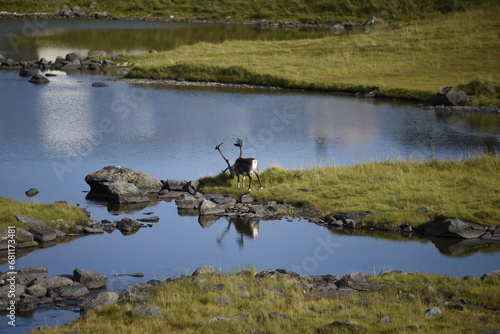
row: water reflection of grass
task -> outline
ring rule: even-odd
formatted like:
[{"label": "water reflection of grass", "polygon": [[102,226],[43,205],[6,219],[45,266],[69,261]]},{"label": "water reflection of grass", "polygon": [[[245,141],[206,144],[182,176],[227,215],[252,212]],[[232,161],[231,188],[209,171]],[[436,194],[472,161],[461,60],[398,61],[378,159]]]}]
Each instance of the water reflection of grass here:
[{"label": "water reflection of grass", "polygon": [[[500,295],[496,293],[500,282],[498,278],[462,280],[456,278],[427,274],[392,274],[371,278],[367,282],[383,287],[379,292],[364,291],[341,298],[314,298],[309,296],[319,291],[309,291],[306,280],[270,278],[256,278],[254,270],[231,273],[203,275],[197,278],[186,276],[161,283],[149,296],[148,306],[156,307],[163,311],[164,316],[157,318],[131,315],[127,313],[136,303],[124,302],[88,313],[82,319],[63,327],[51,330],[43,329],[34,333],[68,333],[77,331],[84,333],[348,333],[409,333],[423,331],[427,333],[455,333],[465,329],[488,331],[495,330],[498,323],[497,309],[500,302]],[[335,321],[344,321],[358,326],[355,330],[328,325]],[[438,306],[443,314],[436,316],[425,316],[426,309]],[[239,295],[241,291],[247,292],[246,298]]]},{"label": "water reflection of grass", "polygon": [[219,44],[198,43],[192,46],[183,46],[172,51],[138,57],[134,60],[139,63],[130,73],[130,77],[163,78],[240,83],[297,88],[354,92],[367,90],[378,86],[381,96],[429,101],[445,86],[460,86],[470,94],[472,104],[499,104],[500,82],[500,49],[498,41],[499,27],[496,17],[500,16],[500,7],[495,6],[487,10],[476,10],[458,13],[430,15],[427,19],[397,26],[381,23],[373,33],[355,33],[335,35],[325,38],[288,41],[232,41]]},{"label": "water reflection of grass", "polygon": [[[312,210],[322,216],[331,215],[341,211],[372,211],[371,221],[378,224],[396,225],[407,221],[416,224],[421,224],[436,216],[458,217],[467,221],[500,226],[500,196],[498,186],[498,174],[500,170],[500,157],[485,156],[464,161],[396,162],[376,162],[346,167],[331,167],[303,170],[287,170],[275,167],[267,169],[262,175],[264,190],[252,190],[252,195],[261,200],[273,200],[282,201]],[[221,186],[219,180],[221,176],[214,178],[205,178],[200,181],[205,184],[204,191],[220,191],[239,194],[244,192],[237,190],[235,181],[228,187],[226,183]],[[416,209],[425,205],[432,211],[425,213]],[[295,177],[297,173],[302,173],[300,177]]]}]

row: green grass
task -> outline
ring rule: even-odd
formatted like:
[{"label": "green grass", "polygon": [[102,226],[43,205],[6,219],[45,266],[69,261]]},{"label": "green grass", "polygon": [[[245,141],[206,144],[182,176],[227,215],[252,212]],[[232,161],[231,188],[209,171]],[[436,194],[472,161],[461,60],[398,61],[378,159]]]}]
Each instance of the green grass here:
[{"label": "green grass", "polygon": [[[326,22],[348,20],[365,20],[372,16],[393,20],[408,17],[418,17],[437,12],[443,13],[464,10],[479,7],[490,4],[497,4],[496,0],[478,0],[470,1],[448,0],[428,0],[424,1],[412,0],[400,0],[396,2],[388,0],[317,0],[313,1],[299,0],[290,1],[270,0],[221,0],[215,1],[193,0],[103,0],[90,2],[83,0],[64,1],[60,0],[25,0],[21,1],[11,0],[0,0],[0,10],[6,11],[29,12],[57,12],[66,7],[80,6],[80,11],[89,12],[100,12],[105,11],[114,16],[120,16],[167,17],[171,15],[183,18],[195,18],[245,20],[261,20],[282,21],[291,20],[306,23]],[[89,8],[90,3],[94,4],[95,8]]]},{"label": "green grass", "polygon": [[84,222],[88,220],[88,218],[84,212],[77,207],[70,206],[64,203],[43,204],[19,202],[0,197],[0,232],[6,230],[8,226],[13,226],[25,229],[28,228],[16,220],[15,215],[27,215],[41,220],[53,227],[57,227],[56,219],[64,221],[69,228],[75,227],[75,224]]},{"label": "green grass", "polygon": [[[165,282],[149,295],[148,305],[160,308],[164,313],[164,318],[148,318],[128,315],[127,311],[135,307],[134,303],[121,303],[89,313],[82,318],[62,328],[37,330],[32,333],[68,333],[72,331],[83,333],[259,333],[347,333],[351,330],[332,328],[326,326],[334,321],[344,321],[361,326],[355,333],[411,333],[416,331],[407,328],[416,325],[421,326],[418,332],[433,333],[456,333],[480,330],[490,331],[498,328],[499,321],[498,308],[500,304],[500,296],[497,292],[500,284],[500,279],[496,278],[483,281],[478,279],[466,280],[430,274],[389,275],[373,277],[369,282],[385,284],[385,288],[377,292],[364,292],[341,299],[315,299],[307,297],[310,292],[295,280],[285,280],[270,278],[261,279],[254,276],[254,270],[232,273],[203,275],[204,282],[185,275],[178,280]],[[208,325],[207,320],[217,317],[230,317],[244,314],[241,320],[219,321]],[[435,305],[443,311],[441,316],[429,317],[424,315],[425,311]],[[215,297],[225,297],[234,300],[232,304],[219,306]],[[286,319],[269,317],[271,311],[290,317]],[[239,290],[249,291],[250,298],[238,297]],[[391,321],[387,323],[378,323],[382,317],[390,317]],[[464,310],[455,310],[447,306],[462,305]],[[210,288],[217,284],[223,284],[222,290]],[[283,287],[283,293],[272,288]]]},{"label": "green grass", "polygon": [[[466,221],[490,225],[500,225],[500,190],[498,186],[498,175],[500,171],[500,157],[485,156],[464,161],[396,162],[375,162],[344,167],[328,167],[305,170],[287,170],[277,167],[267,169],[261,174],[264,190],[253,190],[251,195],[261,201],[275,200],[291,204],[313,212],[320,216],[327,216],[344,211],[373,211],[370,223],[392,226],[407,222],[420,225],[437,216],[456,217]],[[203,192],[219,192],[232,194],[236,196],[245,192],[246,188],[238,190],[236,186],[236,179],[230,180],[224,175],[200,179]],[[426,213],[416,210],[422,206],[427,206],[431,211]],[[305,173],[299,177],[294,177],[298,173]]]},{"label": "green grass", "polygon": [[402,25],[396,29],[391,25],[382,23],[374,33],[354,33],[335,35],[326,38],[286,41],[229,41],[219,44],[199,43],[156,54],[139,55],[131,61],[137,64],[129,73],[129,78],[175,79],[180,78],[192,81],[213,81],[229,83],[240,83],[302,89],[348,92],[352,93],[378,87],[382,97],[417,100],[430,102],[441,89],[447,86],[462,87],[470,96],[470,105],[500,105],[500,25],[496,18],[500,16],[500,5],[488,9],[446,14],[434,14],[425,19]]}]

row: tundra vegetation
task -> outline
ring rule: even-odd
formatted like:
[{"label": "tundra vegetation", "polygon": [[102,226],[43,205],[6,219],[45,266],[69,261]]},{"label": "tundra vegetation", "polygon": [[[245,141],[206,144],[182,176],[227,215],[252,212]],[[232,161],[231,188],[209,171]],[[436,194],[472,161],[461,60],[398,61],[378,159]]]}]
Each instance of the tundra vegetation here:
[{"label": "tundra vegetation", "polygon": [[[393,274],[374,276],[366,282],[384,287],[378,291],[365,291],[342,298],[313,298],[314,291],[308,290],[305,277],[297,278],[256,277],[255,269],[223,273],[206,274],[198,277],[183,276],[160,283],[149,295],[148,306],[159,308],[164,316],[155,317],[141,316],[129,312],[137,303],[123,302],[86,313],[84,317],[61,328],[37,330],[33,333],[163,333],[352,333],[412,333],[416,332],[435,333],[454,333],[480,330],[486,332],[497,329],[499,324],[498,307],[500,300],[497,291],[500,282],[498,277],[483,280],[478,278],[462,279],[429,274]],[[425,315],[426,311],[437,306],[442,314],[433,316]]]}]

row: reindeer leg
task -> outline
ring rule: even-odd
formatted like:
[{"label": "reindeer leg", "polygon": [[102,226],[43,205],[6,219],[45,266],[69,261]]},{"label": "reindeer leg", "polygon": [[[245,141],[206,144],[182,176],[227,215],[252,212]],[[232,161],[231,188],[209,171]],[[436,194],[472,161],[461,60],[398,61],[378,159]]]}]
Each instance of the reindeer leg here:
[{"label": "reindeer leg", "polygon": [[258,174],[259,173],[254,171],[255,176],[256,175],[260,185],[260,189],[263,189],[262,183],[261,182],[260,175]]},{"label": "reindeer leg", "polygon": [[249,186],[248,191],[251,191],[252,180],[252,176],[250,174],[248,175],[249,179]]},{"label": "reindeer leg", "polygon": [[239,190],[240,186],[240,176],[238,173],[237,178],[237,187]]}]

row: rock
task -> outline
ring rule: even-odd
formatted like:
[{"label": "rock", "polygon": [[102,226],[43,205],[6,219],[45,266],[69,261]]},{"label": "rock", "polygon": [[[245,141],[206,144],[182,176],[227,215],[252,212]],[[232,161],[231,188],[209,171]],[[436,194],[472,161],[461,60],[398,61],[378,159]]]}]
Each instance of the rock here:
[{"label": "rock", "polygon": [[184,193],[175,200],[176,206],[177,204],[178,209],[195,209],[199,208],[199,201],[197,198],[190,194]]},{"label": "rock", "polygon": [[73,282],[59,289],[59,295],[62,297],[67,297],[74,298],[83,296],[89,293],[89,292],[88,288],[84,285],[80,283],[76,282]]},{"label": "rock", "polygon": [[411,232],[413,231],[413,227],[410,222],[406,222],[402,224],[397,227],[401,230],[399,231],[406,232]]},{"label": "rock", "polygon": [[358,294],[358,291],[351,289],[346,288],[342,288],[337,290],[333,289],[327,290],[312,294],[308,295],[309,298],[318,299],[326,298],[335,299],[339,299],[344,298],[353,294]]},{"label": "rock", "polygon": [[48,278],[44,278],[36,279],[33,283],[32,285],[39,285],[44,287],[48,290],[57,290],[63,287],[72,283],[74,281],[67,277],[61,276],[54,276],[56,277]]},{"label": "rock", "polygon": [[339,212],[333,217],[337,220],[342,220],[345,224],[347,219],[349,219],[353,221],[361,222],[365,220],[370,214],[371,216],[371,212],[367,211],[363,212]]},{"label": "rock", "polygon": [[126,217],[121,220],[117,223],[116,228],[118,229],[123,233],[127,233],[136,232],[141,226],[141,224],[134,220]]},{"label": "rock", "polygon": [[196,194],[199,188],[199,182],[197,181],[188,181],[182,188],[182,190],[191,194],[194,195]]},{"label": "rock", "polygon": [[358,92],[354,95],[357,97],[368,98],[375,98],[379,91],[378,88],[373,88],[368,91],[364,92]]},{"label": "rock", "polygon": [[[23,285],[27,285],[34,280],[44,278],[48,275],[48,270],[43,267],[30,267],[23,269],[17,270],[16,279],[16,283]],[[0,275],[0,285],[3,285],[3,281],[8,278],[8,273]]]},{"label": "rock", "polygon": [[327,325],[329,327],[336,327],[352,329],[357,329],[361,326],[354,324],[352,324],[348,322],[344,321],[335,321]]},{"label": "rock", "polygon": [[29,226],[29,232],[32,233],[37,241],[44,242],[55,240],[59,236],[64,236],[64,233],[59,230],[50,227],[44,222],[38,219],[31,217],[23,215],[15,215],[16,219],[24,225]]},{"label": "rock", "polygon": [[212,274],[216,272],[212,266],[203,266],[198,268],[193,272],[192,276],[197,276],[207,274]]},{"label": "rock", "polygon": [[138,189],[137,186],[132,183],[120,182],[115,182],[110,184],[108,190],[108,196],[111,201],[122,204],[125,203],[137,203],[148,202],[151,200],[146,193]]},{"label": "rock", "polygon": [[435,306],[425,311],[425,316],[435,316],[440,315],[442,314],[441,310],[437,307]]},{"label": "rock", "polygon": [[344,225],[344,222],[342,220],[338,220],[334,217],[333,216],[329,216],[325,218],[325,223],[331,226],[333,226],[340,227]]},{"label": "rock", "polygon": [[269,318],[272,319],[289,320],[290,320],[290,317],[286,315],[276,312],[269,312],[268,315]]},{"label": "rock", "polygon": [[40,285],[36,284],[31,286],[26,289],[26,293],[33,296],[38,298],[41,297],[45,296],[47,292],[47,289]]},{"label": "rock", "polygon": [[500,270],[495,270],[497,271],[493,271],[485,274],[481,277],[481,280],[486,280],[491,278],[500,277]]},{"label": "rock", "polygon": [[156,307],[152,307],[144,305],[139,305],[137,306],[136,306],[127,313],[130,315],[137,315],[147,317],[163,317],[164,315],[163,311],[160,309]]},{"label": "rock", "polygon": [[434,105],[453,106],[466,106],[468,103],[468,98],[466,93],[453,87],[444,87],[441,91],[437,93]]},{"label": "rock", "polygon": [[85,313],[89,311],[90,310],[97,310],[102,307],[115,304],[118,300],[119,296],[117,293],[113,292],[106,291],[101,293],[94,297],[85,301],[81,304],[81,312]]},{"label": "rock", "polygon": [[151,217],[138,218],[137,220],[141,222],[150,222],[155,223],[159,221],[161,219],[157,216],[149,216]]},{"label": "rock", "polygon": [[91,188],[91,192],[102,193],[108,193],[110,184],[121,182],[134,184],[141,192],[148,193],[157,193],[162,189],[163,185],[158,179],[148,174],[130,169],[120,166],[107,166],[96,172],[89,174],[84,179]]},{"label": "rock", "polygon": [[[0,299],[6,299],[9,295],[9,294],[13,292],[15,296],[15,299],[19,299],[22,294],[25,294],[25,288],[24,286],[19,284],[15,284],[13,290],[11,284],[7,284],[1,287],[0,288]],[[8,299],[12,299],[10,298],[8,298]]]},{"label": "rock", "polygon": [[29,81],[29,82],[37,84],[49,83],[50,81],[42,74],[35,74]]},{"label": "rock", "polygon": [[220,214],[225,212],[225,211],[224,207],[209,200],[202,200],[199,205],[199,214],[203,216],[204,215],[215,215]]},{"label": "rock", "polygon": [[66,60],[71,61],[77,60],[82,61],[88,58],[88,51],[83,49],[72,53],[67,54],[65,58]]},{"label": "rock", "polygon": [[82,231],[87,234],[99,234],[104,233],[104,228],[102,227],[84,227]]},{"label": "rock", "polygon": [[169,190],[172,191],[183,191],[184,187],[189,183],[189,181],[183,180],[177,180],[173,179],[175,180],[168,180],[164,181],[164,187]]},{"label": "rock", "polygon": [[102,288],[106,287],[107,281],[107,277],[91,271],[78,268],[73,271],[74,281],[84,284],[87,288],[91,289],[95,289]]},{"label": "rock", "polygon": [[234,303],[234,300],[226,297],[216,297],[215,300],[218,304],[218,305],[223,306],[229,305]]},{"label": "rock", "polygon": [[102,82],[94,82],[96,83],[92,83],[92,87],[108,87],[108,85],[106,83]]},{"label": "rock", "polygon": [[106,51],[99,51],[95,50],[93,51],[89,51],[88,54],[89,57],[106,57],[107,55]]},{"label": "rock", "polygon": [[241,195],[239,199],[239,202],[242,203],[251,203],[255,201],[255,200],[252,196],[245,194],[246,195]]},{"label": "rock", "polygon": [[425,234],[428,236],[442,237],[461,238],[479,238],[487,232],[487,228],[488,227],[473,223],[464,222],[457,218],[450,218],[443,220],[435,220],[428,223],[425,230]]}]

